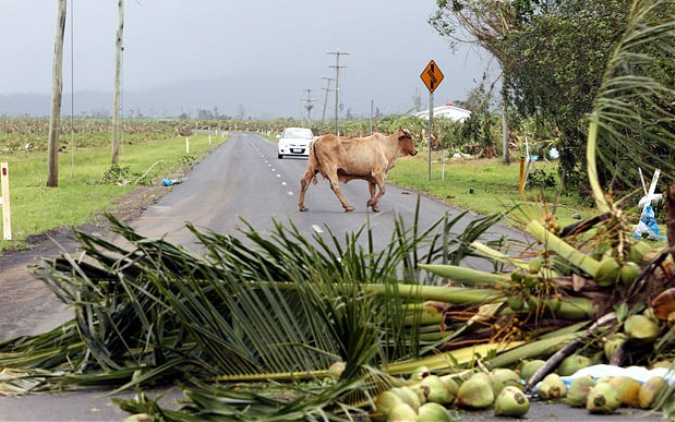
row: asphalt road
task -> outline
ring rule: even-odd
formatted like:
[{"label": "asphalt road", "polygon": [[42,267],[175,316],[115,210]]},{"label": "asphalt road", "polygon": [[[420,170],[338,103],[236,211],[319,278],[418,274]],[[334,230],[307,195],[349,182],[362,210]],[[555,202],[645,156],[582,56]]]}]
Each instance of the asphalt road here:
[{"label": "asphalt road", "polygon": [[[292,158],[277,159],[276,144],[256,134],[233,133],[228,141],[199,163],[182,184],[171,187],[172,191],[146,210],[140,218],[132,224],[137,231],[148,237],[163,237],[168,241],[186,246],[199,253],[200,247],[185,226],[185,222],[189,221],[199,228],[224,233],[234,233],[243,226],[240,218],[244,219],[259,231],[264,231],[272,227],[272,219],[282,222],[292,221],[303,234],[327,236],[326,224],[337,235],[354,230],[368,222],[374,229],[376,244],[386,244],[390,239],[395,218],[401,217],[408,227],[412,225],[417,199],[417,194],[389,185],[380,203],[381,212],[377,214],[368,211],[365,206],[369,196],[366,182],[354,181],[342,187],[344,194],[357,210],[346,214],[326,182],[320,179],[318,184],[310,187],[305,202],[310,211],[305,213],[298,212],[297,199],[300,180],[307,160]],[[127,415],[113,404],[103,391],[87,391],[48,395],[38,394],[15,398],[0,398],[0,421],[122,421]],[[588,412],[563,406],[556,407],[535,405],[528,416],[529,420],[590,420]],[[461,210],[451,208],[433,199],[422,197],[419,220],[421,228],[429,227],[445,214],[458,215]],[[514,238],[522,235],[502,227],[494,226],[488,237],[495,238],[505,235]],[[182,394],[173,388],[161,402],[174,408]],[[37,322],[47,330],[61,321],[51,319]],[[472,420],[492,419],[488,412],[471,415]],[[616,420],[632,420],[645,413],[631,413]],[[464,229],[471,219],[467,217],[455,227],[455,231]],[[613,417],[601,417],[603,421],[613,420]],[[646,420],[659,420],[655,415]],[[35,327],[25,327],[29,333]]]}]

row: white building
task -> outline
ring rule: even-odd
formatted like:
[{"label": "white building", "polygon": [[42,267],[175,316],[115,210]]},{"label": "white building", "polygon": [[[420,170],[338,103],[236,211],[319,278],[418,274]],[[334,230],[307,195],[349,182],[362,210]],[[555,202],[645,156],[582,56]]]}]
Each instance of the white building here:
[{"label": "white building", "polygon": [[[468,119],[471,115],[471,111],[467,110],[457,107],[453,106],[451,102],[446,105],[434,108],[434,119],[443,118],[455,121],[462,122]],[[429,110],[419,112],[415,113],[415,116],[425,119],[429,119]]]}]

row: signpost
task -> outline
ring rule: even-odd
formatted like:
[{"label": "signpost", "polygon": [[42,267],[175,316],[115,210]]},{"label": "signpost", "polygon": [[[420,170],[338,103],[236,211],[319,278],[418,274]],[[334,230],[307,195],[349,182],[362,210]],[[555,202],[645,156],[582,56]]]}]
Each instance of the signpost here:
[{"label": "signpost", "polygon": [[420,76],[425,85],[429,91],[430,95],[429,106],[429,141],[428,178],[431,181],[431,153],[433,120],[434,100],[433,93],[444,78],[444,75],[433,60],[431,60]]}]

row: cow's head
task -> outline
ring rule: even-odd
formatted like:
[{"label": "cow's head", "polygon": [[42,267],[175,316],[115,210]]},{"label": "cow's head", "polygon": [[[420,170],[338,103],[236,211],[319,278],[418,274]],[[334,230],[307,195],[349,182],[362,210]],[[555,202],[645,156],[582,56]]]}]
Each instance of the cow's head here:
[{"label": "cow's head", "polygon": [[418,154],[414,141],[412,134],[408,129],[399,128],[398,133],[398,140],[401,153],[401,156],[414,156]]}]

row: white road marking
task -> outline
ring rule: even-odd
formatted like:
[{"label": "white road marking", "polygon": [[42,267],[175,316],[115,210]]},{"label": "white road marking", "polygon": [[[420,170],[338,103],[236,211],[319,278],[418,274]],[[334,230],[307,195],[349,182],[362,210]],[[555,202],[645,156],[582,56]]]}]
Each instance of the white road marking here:
[{"label": "white road marking", "polygon": [[292,196],[295,194],[291,191],[289,191],[286,193],[290,196]]},{"label": "white road marking", "polygon": [[313,227],[311,228],[313,228],[315,232],[319,233],[323,233],[323,231],[320,226],[319,226],[315,224],[311,226]]}]

